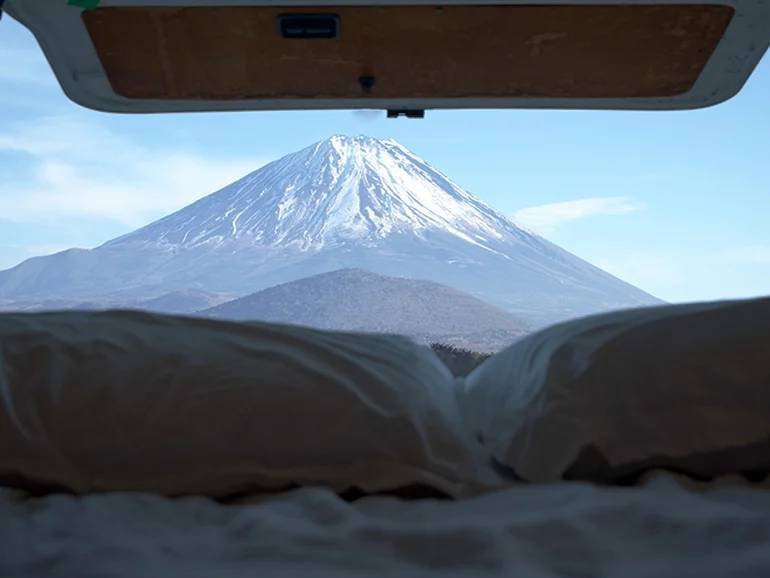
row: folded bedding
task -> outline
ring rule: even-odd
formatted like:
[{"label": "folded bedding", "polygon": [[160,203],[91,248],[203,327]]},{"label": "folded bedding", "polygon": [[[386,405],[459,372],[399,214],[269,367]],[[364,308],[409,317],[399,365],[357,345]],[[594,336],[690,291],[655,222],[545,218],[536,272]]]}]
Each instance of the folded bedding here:
[{"label": "folded bedding", "polygon": [[650,468],[665,468],[703,479],[734,473],[757,479],[770,473],[770,299],[747,300],[657,307],[615,312],[567,322],[534,333],[489,359],[468,376],[461,393],[461,405],[469,428],[480,441],[497,465],[513,479],[541,482],[575,479],[624,484]]},{"label": "folded bedding", "polygon": [[338,491],[354,489],[369,493],[413,486],[432,488],[455,498],[469,493],[474,482],[477,453],[460,420],[453,377],[429,349],[397,336],[347,334],[260,323],[237,323],[134,312],[60,312],[0,315],[0,484],[41,491],[64,490],[78,493],[128,490],[170,495],[195,494],[219,498],[243,492],[316,484]]},{"label": "folded bedding", "polygon": [[735,473],[757,480],[770,473],[770,298],[620,311],[566,322],[532,334],[484,362],[466,378],[455,379],[431,350],[398,336],[340,333],[262,323],[240,323],[135,312],[70,312],[0,315],[0,484],[40,492],[140,491],[172,496],[192,494],[221,499],[244,493],[277,491],[298,486],[321,485],[349,498],[382,492],[415,497],[438,495],[461,498],[517,483],[580,480],[605,483],[630,483],[650,469],[666,468],[702,480]]}]

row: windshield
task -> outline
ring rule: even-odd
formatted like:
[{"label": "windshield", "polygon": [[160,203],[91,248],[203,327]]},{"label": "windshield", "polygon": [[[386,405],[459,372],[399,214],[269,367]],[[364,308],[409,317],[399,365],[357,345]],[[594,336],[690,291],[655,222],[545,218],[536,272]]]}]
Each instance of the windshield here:
[{"label": "windshield", "polygon": [[770,173],[766,159],[770,158],[770,62],[765,57],[740,95],[716,107],[689,112],[483,111],[429,111],[424,119],[388,119],[382,111],[289,112],[116,115],[85,110],[66,99],[31,34],[9,18],[0,20],[0,103],[0,307],[7,311],[126,308],[225,319],[283,322],[337,330],[398,333],[443,349],[461,348],[477,355],[497,351],[526,334],[553,323],[608,310],[672,303],[766,295],[770,290]]}]

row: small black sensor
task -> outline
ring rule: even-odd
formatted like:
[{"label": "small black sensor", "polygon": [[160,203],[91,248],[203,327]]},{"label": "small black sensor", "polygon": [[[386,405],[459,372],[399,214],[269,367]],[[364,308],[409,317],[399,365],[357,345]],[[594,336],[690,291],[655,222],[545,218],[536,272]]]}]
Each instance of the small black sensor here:
[{"label": "small black sensor", "polygon": [[369,94],[372,90],[375,85],[376,81],[375,76],[360,76],[359,79],[359,83],[363,92]]},{"label": "small black sensor", "polygon": [[395,118],[404,117],[412,119],[422,119],[425,115],[425,111],[422,109],[388,109],[386,114],[387,118]]},{"label": "small black sensor", "polygon": [[340,24],[339,16],[335,14],[287,14],[278,16],[279,28],[281,36],[288,39],[328,39],[337,38],[339,34]]}]

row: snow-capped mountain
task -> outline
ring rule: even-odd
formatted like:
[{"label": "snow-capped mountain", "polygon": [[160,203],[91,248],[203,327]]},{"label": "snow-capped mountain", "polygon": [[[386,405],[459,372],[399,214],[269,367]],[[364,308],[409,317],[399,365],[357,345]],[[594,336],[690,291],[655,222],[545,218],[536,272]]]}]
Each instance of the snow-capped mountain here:
[{"label": "snow-capped mountain", "polygon": [[430,230],[442,230],[470,243],[482,246],[486,240],[499,240],[504,234],[502,230],[518,231],[510,223],[395,141],[337,135],[276,161],[178,212],[107,244],[111,246],[139,241],[184,248],[240,242],[277,247],[293,247],[306,251],[317,251],[341,241],[379,240],[395,233],[417,233]]},{"label": "snow-capped mountain", "polygon": [[196,290],[234,295],[246,295],[270,286],[337,269],[353,267],[387,275],[433,280],[464,290],[538,324],[596,311],[654,303],[655,299],[535,235],[522,230],[395,141],[360,137],[334,136],[271,163],[216,192],[164,218],[92,250],[73,250],[30,260],[0,274],[0,299],[31,301],[45,299],[111,299],[115,303],[153,298],[176,291]]}]

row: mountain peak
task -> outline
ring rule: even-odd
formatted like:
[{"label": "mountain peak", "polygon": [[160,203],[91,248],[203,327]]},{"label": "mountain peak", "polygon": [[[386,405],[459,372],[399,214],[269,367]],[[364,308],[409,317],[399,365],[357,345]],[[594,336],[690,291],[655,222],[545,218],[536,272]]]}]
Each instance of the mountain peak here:
[{"label": "mountain peak", "polygon": [[489,241],[500,238],[502,228],[516,234],[519,230],[508,220],[459,187],[443,174],[393,139],[382,140],[362,135],[356,136],[334,135],[326,139],[271,163],[228,186],[165,218],[109,243],[150,243],[184,248],[233,242],[272,247],[298,246],[310,250],[355,239],[372,241],[396,234],[421,234],[427,231],[441,231],[481,246],[489,246]]},{"label": "mountain peak", "polygon": [[361,134],[357,135],[347,135],[339,133],[332,135],[324,140],[333,143],[356,144],[375,143],[381,143],[392,139],[380,139],[366,135]]},{"label": "mountain peak", "polygon": [[327,142],[335,146],[364,146],[368,145],[372,146],[393,144],[401,146],[396,140],[391,138],[381,139],[361,134],[353,136],[337,133],[320,142]]},{"label": "mountain peak", "polygon": [[304,150],[312,149],[314,154],[321,154],[332,151],[344,157],[369,153],[377,150],[386,151],[391,148],[400,149],[409,152],[405,147],[392,138],[382,139],[360,134],[354,135],[334,134],[327,138],[317,142]]}]

